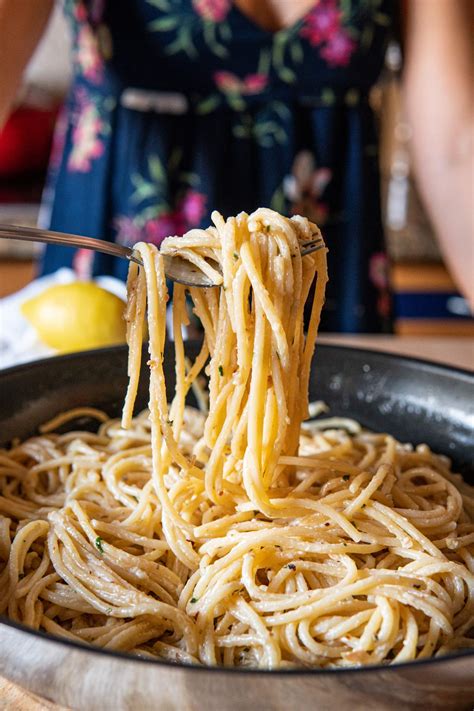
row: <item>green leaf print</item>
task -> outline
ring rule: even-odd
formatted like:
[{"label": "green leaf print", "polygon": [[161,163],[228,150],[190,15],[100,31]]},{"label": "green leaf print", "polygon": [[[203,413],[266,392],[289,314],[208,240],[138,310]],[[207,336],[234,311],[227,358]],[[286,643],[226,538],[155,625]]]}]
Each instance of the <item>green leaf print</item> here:
[{"label": "green leaf print", "polygon": [[272,115],[281,118],[275,108],[275,104],[280,102],[275,102],[256,120],[249,114],[243,114],[240,119],[240,123],[233,127],[233,135],[241,139],[254,139],[257,144],[262,147],[267,148],[273,147],[275,143],[284,144],[287,139],[287,135],[283,126],[279,123],[278,119],[272,118]]},{"label": "green leaf print", "polygon": [[139,174],[136,173],[131,176],[131,181],[135,188],[134,192],[131,196],[131,201],[135,203],[139,203],[143,201],[148,199],[157,197],[158,193],[157,188],[154,184],[144,180]]},{"label": "green leaf print", "polygon": [[321,94],[321,103],[325,106],[329,106],[334,104],[335,102],[335,94],[333,90],[329,88],[324,88]]},{"label": "green leaf print", "polygon": [[149,174],[153,181],[158,183],[166,181],[165,171],[164,170],[161,162],[158,156],[149,156],[148,162]]},{"label": "green leaf print", "polygon": [[221,101],[220,97],[216,94],[212,94],[203,100],[197,105],[196,110],[198,114],[203,115],[210,113],[220,105]]},{"label": "green leaf print", "polygon": [[263,49],[260,53],[259,61],[257,71],[257,73],[263,75],[268,76],[270,70],[271,64],[271,50],[267,49]]},{"label": "green leaf print", "polygon": [[179,25],[179,18],[172,16],[167,16],[169,17],[159,18],[150,22],[148,25],[148,29],[151,31],[166,31],[171,30],[175,28]]},{"label": "green leaf print", "polygon": [[170,10],[171,8],[170,3],[166,0],[147,0],[148,4],[153,6],[160,10],[165,11],[165,12]]},{"label": "green leaf print", "polygon": [[243,111],[245,108],[245,101],[239,96],[234,94],[228,93],[226,96],[229,106],[236,111]]},{"label": "green leaf print", "polygon": [[294,63],[301,63],[303,60],[303,50],[301,44],[299,40],[294,40],[290,45],[290,55]]},{"label": "green leaf print", "polygon": [[184,171],[180,173],[178,177],[181,182],[192,187],[197,187],[200,183],[200,179],[198,175],[192,172],[186,171],[188,172]]},{"label": "green leaf print", "polygon": [[209,21],[204,21],[203,26],[203,30],[204,38],[208,47],[210,48],[215,55],[221,58],[224,58],[228,56],[228,50],[224,45],[220,44],[217,38],[216,34],[218,26],[215,22]]},{"label": "green leaf print", "polygon": [[168,204],[160,200],[157,204],[147,207],[140,211],[140,217],[144,224],[149,220],[154,219],[160,216],[160,215],[169,211],[169,207]]},{"label": "green leaf print", "polygon": [[286,83],[290,84],[296,82],[296,73],[290,68],[285,60],[285,55],[288,49],[290,61],[294,64],[300,63],[303,59],[303,50],[298,36],[299,24],[285,31],[281,31],[275,34],[272,45],[271,62],[280,79]]},{"label": "green leaf print", "polygon": [[275,112],[280,118],[285,119],[289,117],[291,113],[288,107],[282,102],[278,101],[275,101],[270,104],[269,108]]},{"label": "green leaf print", "polygon": [[254,128],[254,134],[256,139],[259,144],[265,147],[269,147],[275,144],[273,143],[283,144],[286,140],[286,132],[274,121],[267,121],[265,122],[257,123]]},{"label": "green leaf print", "polygon": [[278,72],[279,77],[286,83],[290,84],[295,82],[296,78],[296,74],[291,70],[287,67],[282,67]]},{"label": "green leaf print", "polygon": [[191,29],[187,26],[183,26],[178,32],[176,40],[170,44],[165,48],[165,52],[169,55],[173,55],[183,51],[191,60],[199,56],[192,40]]},{"label": "green leaf print", "polygon": [[232,32],[230,26],[227,22],[223,22],[219,24],[219,30],[223,41],[227,42],[231,40],[232,36]]},{"label": "green leaf print", "polygon": [[276,69],[281,69],[284,65],[285,38],[285,37],[278,34],[274,37],[272,57],[273,63]]},{"label": "green leaf print", "polygon": [[351,0],[340,0],[340,9],[342,13],[343,21],[343,22],[347,22],[351,15],[352,9],[352,4]]}]

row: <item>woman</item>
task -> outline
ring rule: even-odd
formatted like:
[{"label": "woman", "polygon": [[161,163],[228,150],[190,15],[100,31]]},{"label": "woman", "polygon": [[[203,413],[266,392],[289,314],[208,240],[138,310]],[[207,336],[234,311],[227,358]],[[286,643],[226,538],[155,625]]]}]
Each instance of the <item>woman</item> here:
[{"label": "woman", "polygon": [[[49,207],[48,225],[53,229],[103,237],[129,246],[141,239],[158,243],[166,236],[208,224],[212,208],[230,214],[266,205],[285,213],[301,213],[321,225],[328,245],[330,276],[323,328],[331,331],[374,332],[390,329],[390,306],[380,210],[376,132],[367,94],[379,75],[397,7],[392,0],[113,0],[65,0],[65,10],[72,23],[75,79],[57,130],[46,199]],[[422,190],[441,238],[449,242],[448,256],[464,289],[472,288],[465,247],[469,223],[468,166],[458,140],[467,134],[471,117],[465,98],[469,93],[469,45],[464,41],[467,0],[414,0],[410,5],[407,88]],[[48,17],[51,0],[28,3],[0,0],[0,34],[5,36],[0,119]],[[44,273],[72,263],[82,273],[90,266],[94,274],[112,273],[125,278],[126,264],[104,255],[75,254],[67,248],[47,247],[43,264]],[[449,85],[449,103],[434,83]]]}]

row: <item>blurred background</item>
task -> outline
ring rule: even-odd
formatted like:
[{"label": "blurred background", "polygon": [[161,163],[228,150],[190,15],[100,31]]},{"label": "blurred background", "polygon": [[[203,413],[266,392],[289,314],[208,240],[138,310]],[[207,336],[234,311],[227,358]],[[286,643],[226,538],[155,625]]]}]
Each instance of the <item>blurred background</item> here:
[{"label": "blurred background", "polygon": [[[458,293],[451,275],[441,256],[435,232],[424,210],[413,175],[411,151],[411,132],[403,112],[400,78],[402,66],[402,52],[399,43],[392,41],[387,48],[384,70],[370,97],[379,124],[382,209],[383,221],[391,260],[390,280],[394,296],[394,325],[396,334],[474,336],[474,324],[466,300]],[[69,30],[60,7],[56,7],[45,34],[28,67],[13,112],[0,135],[0,222],[33,225],[37,222],[50,151],[54,124],[71,79]],[[23,288],[36,275],[36,260],[39,253],[36,245],[0,240],[0,298]]]}]

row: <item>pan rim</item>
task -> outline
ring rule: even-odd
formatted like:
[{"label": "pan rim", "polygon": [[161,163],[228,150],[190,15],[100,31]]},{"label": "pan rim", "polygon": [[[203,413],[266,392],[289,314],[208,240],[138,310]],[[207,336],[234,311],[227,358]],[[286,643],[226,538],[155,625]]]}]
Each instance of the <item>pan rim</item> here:
[{"label": "pan rim", "polygon": [[292,677],[301,675],[306,677],[314,675],[357,674],[395,671],[445,663],[459,659],[474,658],[474,649],[463,649],[444,656],[427,658],[389,665],[381,664],[328,669],[299,667],[295,668],[266,669],[201,665],[178,663],[160,659],[147,658],[113,649],[107,649],[54,635],[27,626],[0,615],[0,626],[5,625],[23,633],[37,637],[48,643],[57,643],[63,646],[70,647],[86,654],[100,655],[105,658],[120,659],[124,661],[143,664],[153,667],[157,666],[169,669],[197,672],[227,673],[237,675],[274,675]]}]

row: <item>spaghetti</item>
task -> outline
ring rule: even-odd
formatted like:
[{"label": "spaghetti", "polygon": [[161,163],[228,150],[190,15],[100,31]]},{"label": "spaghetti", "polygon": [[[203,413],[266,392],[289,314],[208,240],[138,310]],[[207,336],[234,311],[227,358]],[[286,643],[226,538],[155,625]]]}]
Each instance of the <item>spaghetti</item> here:
[{"label": "spaghetti", "polygon": [[[301,258],[299,245],[320,232],[304,218],[287,219],[265,208],[226,220],[214,212],[214,227],[164,241],[161,252],[178,253],[204,270],[222,287],[188,290],[205,333],[201,351],[192,364],[186,357],[182,331],[188,319],[186,289],[175,284],[172,305],[176,379],[175,396],[168,405],[163,364],[168,296],[161,254],[151,245],[137,244],[145,269],[131,264],[128,289],[129,385],[121,423],[94,409],[69,411],[45,425],[39,435],[0,452],[0,613],[37,629],[106,648],[185,663],[270,668],[296,666],[337,667],[413,660],[474,646],[474,490],[451,470],[449,461],[426,447],[401,444],[389,435],[365,432],[352,420],[332,418],[302,422],[308,417],[308,381],[327,277],[325,250]],[[150,410],[133,417],[147,311],[149,339]],[[59,435],[53,430],[86,414],[99,420],[98,433],[74,430]],[[303,329],[303,311],[316,278],[314,297],[307,333]],[[192,388],[202,409],[189,408],[185,399]],[[201,385],[203,371],[208,375],[208,389]]]}]

